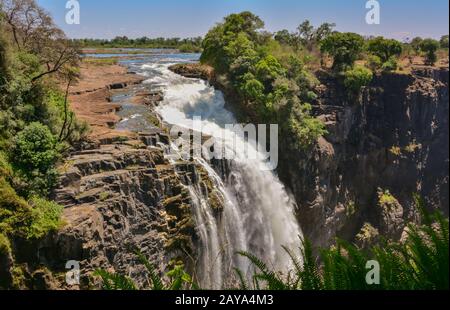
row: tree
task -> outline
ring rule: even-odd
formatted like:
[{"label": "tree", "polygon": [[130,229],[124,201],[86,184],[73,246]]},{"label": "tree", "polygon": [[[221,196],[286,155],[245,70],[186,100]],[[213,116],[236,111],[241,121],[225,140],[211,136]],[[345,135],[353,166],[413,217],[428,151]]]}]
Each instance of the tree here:
[{"label": "tree", "polygon": [[26,126],[23,131],[19,132],[15,140],[13,163],[17,171],[17,181],[21,180],[18,185],[18,189],[23,196],[33,196],[31,195],[47,196],[51,188],[55,185],[57,173],[54,167],[60,155],[59,150],[59,145],[55,136],[50,131],[48,127],[38,122],[34,122]]},{"label": "tree", "polygon": [[225,34],[229,32],[236,34],[243,32],[247,34],[252,40],[256,40],[258,35],[257,31],[264,28],[264,22],[257,16],[250,12],[246,11],[238,14],[231,14],[225,18],[224,29]]},{"label": "tree", "polygon": [[324,23],[315,29],[313,25],[312,25],[308,19],[297,27],[298,32],[298,36],[301,43],[310,51],[313,49],[314,45],[319,43],[327,37],[332,33],[333,29],[336,25],[331,23]]},{"label": "tree", "polygon": [[259,17],[249,12],[243,12],[238,14],[231,14],[224,19],[224,23],[218,24],[208,32],[203,41],[203,51],[200,62],[212,65],[218,72],[226,72],[236,59],[241,56],[241,52],[245,51],[250,53],[249,49],[253,50],[252,46],[259,43],[259,39],[261,35],[258,31],[265,25]]},{"label": "tree", "polygon": [[200,61],[203,63],[211,65],[219,72],[224,72],[227,67],[227,63],[225,51],[224,49],[226,44],[225,39],[224,24],[219,24],[212,28],[206,35],[204,39],[202,44],[203,52],[201,56]]},{"label": "tree", "polygon": [[15,149],[15,162],[22,170],[32,170],[37,169],[42,172],[44,172],[51,168],[58,158],[57,145],[56,139],[50,131],[48,127],[37,122],[36,122],[29,125],[17,135]]},{"label": "tree", "polygon": [[428,65],[432,66],[436,63],[437,59],[436,51],[438,50],[440,45],[439,42],[433,39],[426,39],[421,42],[420,47],[421,51],[425,53],[425,64]]},{"label": "tree", "polygon": [[402,52],[402,44],[396,40],[390,39],[386,39],[382,37],[376,37],[378,38],[371,39],[368,43],[368,50],[373,54],[379,57],[383,63],[387,62],[391,57],[395,56],[399,56]]},{"label": "tree", "polygon": [[281,44],[287,45],[291,45],[292,44],[293,36],[288,30],[284,29],[284,30],[279,31],[274,34],[274,39],[280,43]]},{"label": "tree", "polygon": [[241,93],[247,101],[254,101],[261,102],[264,97],[264,93],[265,89],[263,84],[258,80],[257,80],[253,74],[249,73],[248,73],[243,76],[241,85],[240,90]]},{"label": "tree", "polygon": [[447,48],[448,50],[449,46],[449,35],[445,35],[441,37],[440,42],[440,47],[443,48]]},{"label": "tree", "polygon": [[330,35],[323,40],[321,44],[321,51],[330,55],[334,58],[333,67],[334,71],[344,71],[348,68],[353,66],[354,63],[364,48],[364,39],[360,35],[353,33],[339,33],[337,32]]},{"label": "tree", "polygon": [[320,42],[327,37],[333,33],[333,29],[337,26],[336,25],[335,23],[324,23],[316,29],[315,34],[315,40],[316,42]]},{"label": "tree", "polygon": [[16,46],[19,51],[24,51],[38,55],[43,69],[41,72],[31,78],[33,83],[47,75],[61,73],[65,66],[75,66],[79,60],[79,52],[72,42],[66,38],[64,32],[57,27],[48,13],[37,5],[35,0],[2,0],[5,21],[11,32]]},{"label": "tree", "polygon": [[285,70],[275,57],[269,55],[260,60],[255,66],[256,75],[259,81],[263,82],[266,86],[266,89],[270,87],[275,80],[279,77],[285,74]]},{"label": "tree", "polygon": [[314,28],[312,24],[311,24],[309,20],[306,20],[297,27],[299,37],[302,43],[306,46],[313,41],[314,35]]}]

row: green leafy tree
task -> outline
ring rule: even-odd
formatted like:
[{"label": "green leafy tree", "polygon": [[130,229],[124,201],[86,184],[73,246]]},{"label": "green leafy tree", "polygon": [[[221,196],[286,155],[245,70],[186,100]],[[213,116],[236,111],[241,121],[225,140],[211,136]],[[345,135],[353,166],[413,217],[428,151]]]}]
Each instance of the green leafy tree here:
[{"label": "green leafy tree", "polygon": [[297,27],[298,32],[298,36],[301,43],[310,51],[312,50],[315,45],[319,43],[327,37],[332,34],[333,30],[336,25],[331,23],[324,23],[317,28],[312,25],[309,20],[306,20],[301,24]]},{"label": "green leafy tree", "polygon": [[333,33],[324,39],[321,44],[321,51],[330,55],[334,58],[333,67],[334,70],[339,72],[344,71],[348,68],[352,67],[354,63],[363,50],[364,48],[364,39],[360,35],[353,33]]},{"label": "green leafy tree", "polygon": [[56,172],[54,167],[60,155],[58,148],[59,146],[56,138],[50,131],[48,127],[38,122],[34,122],[27,126],[23,131],[19,132],[15,140],[13,164],[17,167],[19,174],[26,183],[23,187],[22,191],[25,195],[33,194],[46,195],[50,189],[54,184],[56,180]]},{"label": "green leafy tree", "polygon": [[437,41],[433,39],[426,39],[421,42],[420,47],[421,51],[425,53],[425,64],[432,66],[437,62],[437,55],[436,53],[440,46],[438,41]]},{"label": "green leafy tree", "polygon": [[203,63],[211,65],[219,72],[225,72],[227,69],[227,65],[229,62],[227,58],[225,50],[226,43],[224,28],[224,24],[219,24],[210,30],[206,35],[203,41],[202,45],[203,51],[200,60]]},{"label": "green leafy tree", "polygon": [[264,22],[257,16],[250,12],[246,11],[238,14],[232,14],[226,17],[225,16],[224,29],[224,33],[233,33],[237,34],[241,32],[245,33],[253,40],[257,40],[258,35],[257,31],[264,28]]},{"label": "green leafy tree", "polygon": [[399,57],[402,52],[402,44],[396,40],[390,39],[386,39],[382,37],[376,37],[378,38],[371,39],[368,43],[368,51],[377,56],[381,59],[384,64],[386,62],[394,56]]},{"label": "green leafy tree", "polygon": [[249,12],[243,12],[239,14],[232,14],[226,17],[223,23],[219,24],[208,32],[203,41],[203,51],[200,62],[212,65],[218,72],[222,73],[227,72],[228,69],[238,57],[242,55],[241,52],[246,52],[246,56],[254,50],[251,45],[257,43],[260,35],[258,31],[265,25],[257,16]]},{"label": "green leafy tree", "polygon": [[55,164],[58,158],[57,143],[54,135],[50,131],[48,127],[38,122],[33,122],[17,135],[15,150],[15,162],[22,170],[32,170],[37,169],[40,171],[45,172]]},{"label": "green leafy tree", "polygon": [[242,82],[240,87],[240,91],[241,93],[247,101],[254,101],[259,102],[263,101],[265,89],[264,85],[258,80],[256,79],[254,75],[250,73],[246,73],[242,78]]},{"label": "green leafy tree", "polygon": [[255,70],[257,79],[265,84],[266,89],[270,89],[273,82],[279,77],[285,75],[285,70],[275,57],[271,55],[269,55],[262,59],[255,65]]},{"label": "green leafy tree", "polygon": [[291,34],[288,30],[284,29],[284,30],[279,31],[274,34],[274,39],[277,41],[281,44],[288,45],[293,45],[294,39],[295,41],[295,36]]}]

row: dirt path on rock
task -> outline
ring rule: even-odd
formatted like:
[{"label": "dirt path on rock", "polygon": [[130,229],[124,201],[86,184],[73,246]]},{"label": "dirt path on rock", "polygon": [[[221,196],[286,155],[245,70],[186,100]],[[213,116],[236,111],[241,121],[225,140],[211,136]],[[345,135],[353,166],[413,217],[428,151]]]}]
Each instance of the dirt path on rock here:
[{"label": "dirt path on rock", "polygon": [[109,98],[111,94],[111,89],[123,88],[140,83],[145,79],[137,75],[128,73],[125,67],[115,64],[91,64],[83,63],[80,68],[80,80],[69,89],[69,100],[72,109],[78,118],[85,121],[89,124],[91,131],[89,135],[89,139],[98,141],[119,136],[133,136],[134,134],[130,132],[120,131],[115,130],[114,125],[121,120],[115,113],[120,109],[120,105],[110,103]]}]

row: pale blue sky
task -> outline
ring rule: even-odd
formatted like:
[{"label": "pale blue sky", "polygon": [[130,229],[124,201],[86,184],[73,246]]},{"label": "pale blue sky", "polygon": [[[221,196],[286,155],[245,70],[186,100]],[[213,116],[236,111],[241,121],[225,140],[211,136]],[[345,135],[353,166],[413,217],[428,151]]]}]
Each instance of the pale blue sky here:
[{"label": "pale blue sky", "polygon": [[37,0],[37,2],[51,13],[57,24],[72,38],[111,38],[117,35],[125,35],[131,37],[184,37],[203,36],[209,28],[229,14],[249,10],[260,16],[266,23],[266,30],[273,31],[283,29],[294,30],[301,21],[308,19],[316,25],[326,21],[335,22],[339,31],[351,31],[366,35],[382,35],[399,39],[414,36],[433,37],[437,38],[448,33],[449,13],[449,0],[379,0],[381,7],[381,25],[369,25],[365,24],[366,0],[204,0],[79,0],[81,7],[81,25],[69,25],[65,24],[66,0]]}]

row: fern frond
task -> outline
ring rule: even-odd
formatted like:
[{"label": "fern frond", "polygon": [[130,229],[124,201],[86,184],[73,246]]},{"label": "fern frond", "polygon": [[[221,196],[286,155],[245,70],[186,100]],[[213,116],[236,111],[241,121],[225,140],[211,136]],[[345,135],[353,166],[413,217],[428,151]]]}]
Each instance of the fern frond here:
[{"label": "fern frond", "polygon": [[161,277],[156,272],[154,267],[148,260],[141,252],[137,251],[136,254],[138,257],[140,261],[146,268],[149,274],[150,279],[152,283],[152,290],[157,290],[161,291],[166,289],[164,285]]},{"label": "fern frond", "polygon": [[103,282],[103,288],[106,290],[137,290],[136,286],[133,281],[129,278],[125,276],[117,274],[110,273],[104,270],[96,270],[94,273],[95,276],[100,276]]}]

